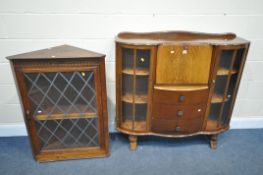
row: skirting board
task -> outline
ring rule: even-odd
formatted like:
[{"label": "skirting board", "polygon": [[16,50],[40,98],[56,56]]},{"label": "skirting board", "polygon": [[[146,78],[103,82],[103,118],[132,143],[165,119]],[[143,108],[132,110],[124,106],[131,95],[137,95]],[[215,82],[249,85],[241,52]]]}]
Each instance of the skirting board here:
[{"label": "skirting board", "polygon": [[[252,129],[263,128],[263,116],[261,117],[254,117],[250,116],[252,117],[238,118],[233,117],[230,124],[230,128],[233,129]],[[24,123],[17,123],[15,124],[0,124],[0,137],[21,136],[26,136],[27,134],[27,132]],[[110,133],[114,133],[117,132],[115,128],[115,124],[114,123],[110,123],[109,128]]]}]

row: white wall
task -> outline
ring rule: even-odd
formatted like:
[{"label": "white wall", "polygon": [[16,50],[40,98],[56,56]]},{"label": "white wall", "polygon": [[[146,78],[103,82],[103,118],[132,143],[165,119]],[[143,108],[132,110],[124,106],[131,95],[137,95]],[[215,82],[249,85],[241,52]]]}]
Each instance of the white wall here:
[{"label": "white wall", "polygon": [[11,124],[22,124],[23,120],[19,103],[9,65],[5,57],[11,55],[63,44],[69,44],[83,48],[107,54],[106,60],[107,78],[107,90],[109,102],[109,113],[111,124],[115,116],[115,78],[113,73],[115,69],[114,63],[115,55],[114,37],[121,31],[138,31],[185,30],[205,32],[232,32],[251,41],[251,47],[249,52],[248,59],[234,111],[234,118],[249,117],[263,117],[263,4],[262,0],[220,0],[215,1],[211,0],[185,0],[181,1],[169,0],[135,0],[131,1],[119,0],[101,0],[91,1],[80,0],[76,1],[72,0],[25,0],[21,1],[13,0],[0,0],[0,125]]}]

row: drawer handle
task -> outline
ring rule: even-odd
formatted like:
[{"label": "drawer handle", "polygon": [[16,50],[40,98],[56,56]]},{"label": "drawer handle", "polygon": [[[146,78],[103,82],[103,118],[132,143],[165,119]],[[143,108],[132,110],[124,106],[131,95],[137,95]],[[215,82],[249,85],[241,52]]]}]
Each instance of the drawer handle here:
[{"label": "drawer handle", "polygon": [[176,132],[180,132],[181,131],[181,127],[178,126],[175,128]]},{"label": "drawer handle", "polygon": [[186,101],[185,100],[185,96],[184,95],[180,95],[179,97],[179,101],[182,102]]},{"label": "drawer handle", "polygon": [[177,111],[177,115],[178,117],[182,117],[183,115],[183,111],[179,110],[181,111]]}]

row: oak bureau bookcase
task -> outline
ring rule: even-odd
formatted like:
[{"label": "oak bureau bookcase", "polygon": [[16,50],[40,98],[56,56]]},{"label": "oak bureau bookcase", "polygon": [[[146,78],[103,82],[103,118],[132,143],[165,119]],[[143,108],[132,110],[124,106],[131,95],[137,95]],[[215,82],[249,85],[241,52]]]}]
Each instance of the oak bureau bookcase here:
[{"label": "oak bureau bookcase", "polygon": [[105,156],[109,154],[108,145],[108,127],[106,95],[105,72],[105,65],[104,61],[105,55],[67,45],[64,45],[7,57],[10,61],[19,92],[23,108],[24,117],[30,138],[33,152],[37,161],[46,161]]},{"label": "oak bureau bookcase", "polygon": [[170,32],[136,33],[124,32],[119,34],[116,38],[116,107],[117,112],[116,117],[117,129],[121,132],[129,135],[130,145],[131,150],[135,150],[137,146],[137,136],[144,135],[153,135],[167,137],[184,137],[202,134],[210,136],[210,144],[211,148],[216,148],[217,135],[229,129],[229,125],[246,57],[250,43],[246,40],[238,37],[234,33],[218,34],[214,34],[170,31]]}]

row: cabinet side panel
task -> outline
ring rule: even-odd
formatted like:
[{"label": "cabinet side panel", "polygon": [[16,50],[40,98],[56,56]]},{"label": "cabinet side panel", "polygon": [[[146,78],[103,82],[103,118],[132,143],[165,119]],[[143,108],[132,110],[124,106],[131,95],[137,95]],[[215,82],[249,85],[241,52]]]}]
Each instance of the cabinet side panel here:
[{"label": "cabinet side panel", "polygon": [[106,152],[106,154],[109,154],[109,135],[108,122],[108,118],[107,101],[106,83],[105,62],[105,57],[102,57],[100,61],[100,79],[102,103],[102,114],[101,118],[102,118],[103,129],[104,137],[103,142],[104,140],[103,146]]},{"label": "cabinet side panel", "polygon": [[40,151],[40,144],[36,134],[37,132],[37,130],[34,124],[33,120],[30,120],[30,116],[27,116],[30,114],[26,111],[31,111],[30,107],[30,103],[27,97],[26,92],[26,87],[23,78],[23,74],[20,67],[15,63],[15,60],[14,60],[10,62],[12,66],[13,70],[13,74],[15,78],[16,82],[16,86],[20,97],[20,100],[22,107],[24,119],[29,137],[30,137],[30,141],[32,149],[32,151],[34,155],[35,158]]}]

